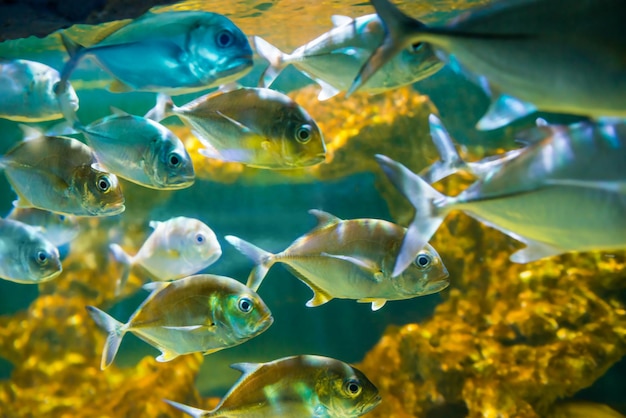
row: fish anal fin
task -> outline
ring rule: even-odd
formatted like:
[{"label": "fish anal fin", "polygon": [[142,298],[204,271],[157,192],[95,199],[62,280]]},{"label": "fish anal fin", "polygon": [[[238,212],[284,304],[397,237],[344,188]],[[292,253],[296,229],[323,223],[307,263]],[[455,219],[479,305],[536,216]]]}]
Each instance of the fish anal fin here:
[{"label": "fish anal fin", "polygon": [[316,307],[324,304],[328,302],[334,298],[320,289],[316,289],[315,291],[314,289],[314,296],[310,300],[306,302],[306,306],[309,307]]},{"label": "fish anal fin", "polygon": [[357,301],[357,302],[362,303],[372,303],[371,307],[372,311],[376,311],[380,309],[385,305],[387,301],[386,299],[374,298],[363,298],[358,300]]},{"label": "fish anal fin", "polygon": [[318,78],[312,78],[321,88],[321,89],[318,95],[318,100],[323,101],[327,100],[339,94],[341,91],[327,82]]},{"label": "fish anal fin", "polygon": [[538,241],[523,239],[527,247],[517,251],[510,256],[510,260],[513,262],[523,264],[539,260],[543,258],[551,257],[557,255],[564,254],[564,250],[548,244]]},{"label": "fish anal fin", "polygon": [[134,89],[126,84],[118,80],[113,80],[109,86],[108,88],[110,92],[115,93],[124,93],[133,91]]},{"label": "fish anal fin", "polygon": [[307,212],[316,217],[318,223],[316,228],[320,228],[335,224],[340,222],[343,220],[333,215],[324,211],[316,209],[312,209]]},{"label": "fish anal fin", "polygon": [[180,355],[174,351],[165,348],[159,347],[162,353],[156,359],[156,361],[161,362],[167,362],[172,360],[178,357]]},{"label": "fish anal fin", "polygon": [[207,351],[202,352],[203,355],[209,355],[214,353],[223,349],[223,348],[219,347],[221,348],[216,348],[205,350]]}]

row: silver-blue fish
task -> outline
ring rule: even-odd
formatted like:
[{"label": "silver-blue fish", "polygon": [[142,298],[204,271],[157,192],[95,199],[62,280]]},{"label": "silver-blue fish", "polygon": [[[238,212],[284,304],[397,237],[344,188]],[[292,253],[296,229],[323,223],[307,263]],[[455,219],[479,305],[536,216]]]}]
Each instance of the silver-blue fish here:
[{"label": "silver-blue fish", "polygon": [[536,128],[549,131],[548,137],[527,147],[514,158],[495,166],[493,171],[481,178],[456,197],[448,197],[438,192],[422,179],[401,164],[381,155],[375,157],[387,176],[416,209],[416,214],[408,229],[394,269],[394,275],[400,274],[436,231],[449,212],[458,209],[526,244],[525,248],[513,253],[511,261],[525,263],[571,251],[612,250],[626,249],[626,124],[597,124],[584,122],[564,127],[543,126]]},{"label": "silver-blue fish", "polygon": [[170,11],[161,13],[147,13],[113,32],[97,43],[86,48],[79,45],[62,32],[61,37],[70,57],[62,72],[62,81],[67,81],[79,61],[87,55],[95,57],[98,63],[117,80],[110,87],[111,91],[119,92],[134,90],[183,94],[219,85],[241,77],[252,68],[252,52],[246,36],[235,24],[223,15],[201,11]]},{"label": "silver-blue fish", "polygon": [[368,80],[381,67],[403,49],[423,43],[431,44],[443,60],[459,64],[466,71],[485,81],[497,96],[489,111],[478,123],[479,129],[493,129],[536,110],[589,116],[596,118],[605,116],[626,118],[626,32],[623,28],[623,20],[626,15],[626,3],[622,0],[579,0],[574,4],[568,0],[524,0],[500,1],[466,13],[445,26],[428,26],[406,15],[387,0],[371,0],[386,29],[385,39],[361,70],[350,91],[354,91]]},{"label": "silver-blue fish", "polygon": [[[343,91],[347,91],[358,71],[382,40],[384,33],[381,21],[375,13],[355,18],[336,15],[332,17],[334,28],[288,54],[281,51],[260,37],[254,37],[253,43],[258,54],[267,60],[270,65],[263,75],[262,81],[266,87],[270,86],[284,67],[291,64],[317,83],[322,88],[317,99],[325,100]],[[431,46],[426,43],[415,47],[407,47],[391,60],[385,63],[380,70],[361,86],[361,90],[375,94],[416,82],[436,72],[444,65],[436,56]]]},{"label": "silver-blue fish", "polygon": [[15,207],[7,214],[6,219],[16,220],[31,226],[38,228],[45,238],[49,240],[54,246],[59,247],[72,241],[78,235],[80,228],[76,217],[71,215],[64,215],[40,209],[32,208],[19,208]]},{"label": "silver-blue fish", "polygon": [[[60,75],[57,70],[42,63],[23,59],[7,60],[0,59],[0,118],[21,122],[39,122],[59,119],[63,117],[58,101],[55,90],[60,80]],[[74,111],[78,109],[79,103],[76,93],[72,87],[68,85],[63,94],[63,98]]]}]

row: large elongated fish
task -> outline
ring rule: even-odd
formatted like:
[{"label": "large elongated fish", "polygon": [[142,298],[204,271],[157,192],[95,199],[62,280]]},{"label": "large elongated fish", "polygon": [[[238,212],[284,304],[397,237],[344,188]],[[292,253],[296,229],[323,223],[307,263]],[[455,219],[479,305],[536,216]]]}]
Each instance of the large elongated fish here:
[{"label": "large elongated fish", "polygon": [[626,117],[626,32],[623,28],[623,18],[626,14],[626,2],[619,0],[579,0],[574,4],[567,0],[524,0],[502,1],[466,13],[443,27],[430,27],[404,14],[387,0],[370,0],[387,28],[385,39],[361,70],[350,91],[354,91],[404,48],[424,42],[432,45],[444,61],[449,61],[451,57],[470,73],[487,80],[490,86],[499,93],[488,113],[477,123],[480,129],[493,129],[536,110],[599,117],[605,116]]},{"label": "large elongated fish", "polygon": [[540,127],[553,131],[546,139],[528,146],[516,157],[499,165],[456,197],[444,196],[401,164],[381,155],[375,157],[387,176],[416,209],[416,214],[407,232],[394,269],[394,275],[400,274],[436,231],[448,212],[458,209],[526,244],[526,248],[519,250],[511,256],[511,261],[524,263],[572,251],[613,250],[626,248],[626,133],[626,124],[604,124],[581,123],[565,127]]},{"label": "large elongated fish", "polygon": [[14,220],[0,219],[0,278],[18,283],[29,284],[37,284],[51,280],[58,276],[62,271],[59,253],[56,247],[45,238],[36,228]]},{"label": "large elongated fish", "polygon": [[229,91],[220,91],[202,96],[180,107],[175,106],[167,96],[159,95],[156,106],[145,116],[159,120],[171,114],[177,115],[192,131],[205,147],[198,152],[207,157],[232,162],[238,162],[252,167],[270,169],[294,169],[315,165],[324,161],[326,148],[321,131],[311,116],[300,106],[285,94],[265,88],[237,88]]},{"label": "large elongated fish", "polygon": [[[358,71],[382,40],[384,31],[379,17],[375,14],[352,18],[345,16],[332,16],[334,28],[288,54],[284,53],[258,36],[253,38],[256,51],[271,64],[262,76],[265,87],[269,87],[284,67],[290,63],[322,87],[317,99],[325,100],[349,88]],[[414,48],[410,46],[401,51],[398,55],[384,64],[380,70],[361,86],[361,90],[375,94],[416,82],[438,71],[444,65],[436,56],[431,46],[426,43]]]},{"label": "large elongated fish", "polygon": [[208,88],[234,80],[242,76],[252,68],[252,51],[246,37],[234,23],[224,16],[214,13],[199,11],[171,11],[162,13],[148,13],[115,31],[94,45],[84,48],[62,33],[61,36],[70,58],[62,72],[62,82],[67,81],[79,61],[88,54],[96,58],[99,64],[118,80],[109,87],[113,91],[137,90],[181,94]]},{"label": "large elongated fish", "polygon": [[[23,122],[38,122],[59,119],[63,117],[58,101],[55,90],[60,80],[60,75],[58,71],[42,63],[26,60],[0,60],[0,102],[0,118]],[[68,85],[63,94],[63,98],[75,112],[78,108],[78,98],[73,88]]]},{"label": "large elongated fish", "polygon": [[40,132],[32,131],[29,137],[12,148],[0,160],[0,164],[18,197],[13,206],[20,208],[37,208],[61,214],[81,216],[112,216],[123,212],[125,208],[123,196],[116,176],[106,171],[98,164],[94,153],[88,146],[73,138],[58,136],[43,136]]},{"label": "large elongated fish", "polygon": [[235,369],[241,371],[242,375],[220,402],[214,410],[207,411],[166,400],[171,405],[196,418],[209,417],[301,418],[308,417],[328,418],[333,417],[360,417],[375,408],[381,400],[378,390],[361,371],[341,361],[326,357],[311,355],[302,355],[283,358],[266,363],[238,363],[230,366]]},{"label": "large elongated fish", "polygon": [[226,240],[256,263],[248,279],[248,286],[257,290],[271,266],[277,262],[284,263],[288,269],[314,291],[314,297],[305,304],[310,307],[320,306],[334,298],[355,299],[359,302],[372,303],[372,310],[380,309],[389,300],[401,300],[436,293],[448,286],[448,272],[435,249],[428,244],[415,255],[411,265],[400,277],[392,278],[391,272],[405,232],[404,228],[383,220],[369,219],[342,220],[328,213],[317,210],[308,211],[318,219],[318,225],[314,230],[298,239],[282,253],[272,254],[234,236],[225,236]]},{"label": "large elongated fish", "polygon": [[108,332],[100,367],[104,369],[112,363],[125,333],[130,331],[138,337],[161,351],[156,360],[160,362],[169,361],[183,354],[201,352],[205,355],[243,343],[266,330],[274,321],[268,308],[256,293],[232,278],[213,275],[197,275],[170,282],[152,282],[143,287],[153,291],[131,316],[127,323],[123,324],[104,312],[92,306],[87,307],[89,313],[100,328]]}]

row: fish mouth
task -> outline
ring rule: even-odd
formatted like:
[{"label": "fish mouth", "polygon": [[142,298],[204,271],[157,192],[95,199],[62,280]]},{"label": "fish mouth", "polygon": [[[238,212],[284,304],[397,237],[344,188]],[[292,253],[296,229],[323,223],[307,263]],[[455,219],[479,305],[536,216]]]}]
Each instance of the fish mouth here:
[{"label": "fish mouth", "polygon": [[367,402],[361,407],[359,411],[361,415],[366,413],[370,411],[380,404],[382,400],[382,398],[380,394],[376,394],[376,395],[370,398],[368,402]]},{"label": "fish mouth", "polygon": [[94,213],[95,216],[112,216],[120,214],[124,212],[125,211],[125,207],[124,203],[120,203],[122,204],[108,205],[107,205],[103,207],[101,212],[97,213]]},{"label": "fish mouth", "polygon": [[191,177],[184,177],[178,178],[174,180],[169,180],[159,187],[159,189],[164,190],[178,190],[190,187],[195,183],[195,176]]},{"label": "fish mouth", "polygon": [[439,292],[449,286],[450,282],[447,276],[435,281],[429,282],[426,286],[425,290],[425,294],[430,294]]},{"label": "fish mouth", "polygon": [[234,58],[234,64],[220,72],[217,80],[219,85],[223,85],[236,80],[244,76],[252,70],[253,66],[253,62],[252,55],[245,55]]},{"label": "fish mouth", "polygon": [[42,283],[50,281],[57,277],[62,273],[62,269],[60,263],[59,264],[59,269],[53,271],[47,275],[44,276],[39,279],[36,283]]},{"label": "fish mouth", "polygon": [[258,330],[259,333],[264,331],[266,330],[273,324],[274,320],[273,316],[270,314],[262,318],[260,322],[262,325]]}]

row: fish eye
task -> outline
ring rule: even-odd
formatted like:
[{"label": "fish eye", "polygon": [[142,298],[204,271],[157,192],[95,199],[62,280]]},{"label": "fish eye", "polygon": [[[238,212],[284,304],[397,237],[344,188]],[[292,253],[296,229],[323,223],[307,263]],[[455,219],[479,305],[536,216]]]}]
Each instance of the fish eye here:
[{"label": "fish eye", "polygon": [[102,176],[97,179],[96,184],[99,190],[105,193],[110,190],[111,186],[111,183],[108,177],[109,176]]},{"label": "fish eye", "polygon": [[170,167],[175,168],[179,167],[182,163],[182,159],[177,153],[173,152],[168,155],[168,156],[167,160]]},{"label": "fish eye", "polygon": [[201,233],[197,233],[195,236],[195,240],[196,244],[200,244],[199,245],[203,244],[206,240],[205,235]]},{"label": "fish eye", "polygon": [[296,132],[296,140],[301,143],[305,144],[310,141],[311,137],[311,126],[307,124],[302,125],[297,128]]},{"label": "fish eye", "polygon": [[359,381],[354,379],[349,379],[351,380],[347,380],[344,384],[344,390],[347,395],[351,397],[355,397],[359,395],[361,393],[362,389],[361,385]]},{"label": "fish eye", "polygon": [[423,47],[424,43],[423,42],[419,42],[411,45],[410,48],[411,52],[416,53],[416,52],[420,52]]},{"label": "fish eye", "polygon": [[245,313],[249,313],[252,310],[253,306],[252,302],[249,298],[245,297],[241,297],[238,302],[238,306],[239,310]]},{"label": "fish eye", "polygon": [[432,261],[432,259],[429,255],[425,254],[419,254],[416,258],[414,262],[414,264],[418,267],[422,269],[429,267]]},{"label": "fish eye", "polygon": [[234,39],[234,37],[232,33],[228,30],[225,30],[225,29],[218,32],[215,39],[216,41],[217,46],[222,47],[220,48],[225,48],[229,46],[233,43]]},{"label": "fish eye", "polygon": [[41,250],[37,252],[36,256],[36,260],[39,265],[44,266],[47,264],[49,258],[47,253],[45,251]]}]

